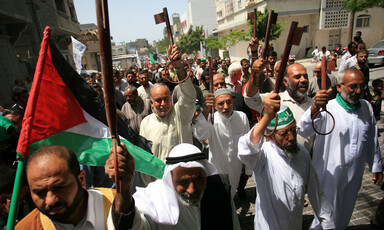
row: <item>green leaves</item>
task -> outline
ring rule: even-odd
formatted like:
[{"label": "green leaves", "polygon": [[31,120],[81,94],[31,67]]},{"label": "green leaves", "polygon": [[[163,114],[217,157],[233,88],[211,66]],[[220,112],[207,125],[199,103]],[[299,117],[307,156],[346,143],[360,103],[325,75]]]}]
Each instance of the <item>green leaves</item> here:
[{"label": "green leaves", "polygon": [[192,52],[200,49],[200,41],[204,40],[203,30],[203,26],[198,26],[193,29],[195,27],[191,26],[188,31],[187,34],[182,34],[178,43],[177,43],[179,47],[181,52],[184,53],[191,54]]},{"label": "green leaves", "polygon": [[[264,11],[265,12],[257,11],[257,25],[256,34],[259,40],[260,40],[264,41],[265,37],[269,14],[267,7],[266,8],[265,6]],[[272,26],[271,30],[270,39],[271,41],[276,39],[280,36],[282,31],[284,30],[284,26],[285,22],[280,20],[281,21],[278,20],[276,24]],[[247,24],[250,26],[249,30],[249,34],[252,38],[253,36],[253,30],[254,20],[248,20]]]},{"label": "green leaves", "polygon": [[384,8],[384,0],[344,0],[345,7],[342,9],[345,10],[348,12],[357,12],[365,10],[370,8],[379,7]]}]

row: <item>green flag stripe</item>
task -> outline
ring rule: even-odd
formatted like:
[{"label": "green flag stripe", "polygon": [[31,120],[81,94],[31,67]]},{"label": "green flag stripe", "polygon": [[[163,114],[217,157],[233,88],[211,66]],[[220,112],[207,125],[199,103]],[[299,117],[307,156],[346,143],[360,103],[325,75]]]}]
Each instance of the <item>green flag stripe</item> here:
[{"label": "green flag stripe", "polygon": [[[96,138],[74,133],[64,131],[40,141],[30,144],[30,155],[39,148],[48,145],[60,145],[65,146],[72,150],[77,156],[80,164],[98,166],[104,166],[109,154],[110,149],[112,145],[112,140],[109,138]],[[165,166],[165,163],[151,154],[123,139],[120,141],[125,144],[130,154],[134,157],[136,170],[153,176],[157,178],[162,178]]]}]

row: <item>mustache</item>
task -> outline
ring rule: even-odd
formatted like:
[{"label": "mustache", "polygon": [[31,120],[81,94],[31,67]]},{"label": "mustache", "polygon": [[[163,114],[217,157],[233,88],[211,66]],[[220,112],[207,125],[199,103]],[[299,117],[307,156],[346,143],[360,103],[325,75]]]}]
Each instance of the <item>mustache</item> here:
[{"label": "mustache", "polygon": [[49,210],[59,208],[63,207],[68,208],[66,204],[63,202],[58,202],[53,205],[47,205],[45,208],[46,211],[51,211]]},{"label": "mustache", "polygon": [[299,82],[297,85],[297,87],[308,87],[309,83],[307,82]]}]

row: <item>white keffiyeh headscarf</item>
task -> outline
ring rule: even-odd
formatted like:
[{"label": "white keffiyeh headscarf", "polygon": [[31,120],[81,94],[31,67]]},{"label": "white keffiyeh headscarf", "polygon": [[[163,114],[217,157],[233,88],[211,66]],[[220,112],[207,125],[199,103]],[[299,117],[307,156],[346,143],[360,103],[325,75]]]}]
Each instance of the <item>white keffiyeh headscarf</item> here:
[{"label": "white keffiyeh headscarf", "polygon": [[140,188],[138,187],[136,192],[133,196],[135,200],[136,207],[153,221],[160,224],[177,225],[179,218],[179,204],[176,191],[173,185],[171,171],[180,166],[186,168],[201,167],[207,176],[216,175],[217,171],[214,165],[210,163],[205,159],[203,154],[200,149],[191,144],[183,143],[174,147],[171,151],[167,160],[167,164],[165,168],[164,174],[162,179],[151,183],[145,188]]}]

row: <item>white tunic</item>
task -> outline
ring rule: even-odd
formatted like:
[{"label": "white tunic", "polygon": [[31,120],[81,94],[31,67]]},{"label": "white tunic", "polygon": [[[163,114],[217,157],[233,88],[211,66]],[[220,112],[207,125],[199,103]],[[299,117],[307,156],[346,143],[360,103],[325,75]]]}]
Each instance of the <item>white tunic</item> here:
[{"label": "white tunic", "polygon": [[[326,109],[334,116],[336,125],[332,133],[328,135],[316,135],[313,152],[313,164],[318,175],[326,196],[333,207],[334,217],[336,229],[343,229],[348,226],[354,207],[361,184],[365,166],[367,162],[372,172],[382,172],[382,162],[380,150],[377,139],[377,126],[371,107],[367,101],[361,100],[361,108],[355,111],[347,111],[337,103],[336,99],[329,101]],[[312,125],[310,108],[302,117],[298,125],[300,133],[305,136],[315,135]],[[332,120],[325,113],[321,113],[315,120],[315,125],[320,132],[330,131],[333,124]]]},{"label": "white tunic", "polygon": [[302,216],[305,192],[307,192],[314,211],[322,218],[322,226],[326,229],[331,229],[334,227],[331,208],[324,195],[311,162],[309,155],[305,148],[299,144],[300,152],[291,159],[287,157],[283,151],[272,142],[267,142],[263,143],[262,138],[259,144],[253,144],[250,140],[251,131],[239,139],[239,157],[246,166],[252,169],[256,185],[256,192],[254,230],[265,230],[272,229],[277,230],[281,229],[288,230],[296,230],[302,228]]},{"label": "white tunic", "polygon": [[206,120],[204,116],[200,114],[195,125],[194,135],[199,140],[209,139],[209,160],[217,169],[220,174],[228,174],[231,187],[231,194],[232,198],[235,196],[240,178],[242,167],[241,161],[237,158],[238,150],[238,139],[249,131],[249,124],[247,116],[243,112],[237,111],[233,111],[233,114],[228,118],[222,116],[219,112],[215,112],[214,117],[214,125],[209,121]]},{"label": "white tunic", "polygon": [[[287,91],[279,93],[281,100],[281,105],[284,105],[290,108],[297,123],[301,117],[308,108],[310,108],[314,101],[311,97],[305,96],[304,100],[300,103],[296,102],[288,93]],[[261,94],[257,93],[252,97],[248,97],[245,92],[244,96],[244,100],[248,107],[252,109],[260,112],[264,105],[264,98],[270,93],[265,93]],[[297,135],[297,142],[302,145],[306,148],[308,152],[310,151],[313,143],[313,137],[307,137],[307,138]]]},{"label": "white tunic", "polygon": [[173,147],[181,143],[192,143],[192,133],[190,124],[195,111],[196,92],[190,79],[185,82],[180,84],[181,94],[179,101],[175,104],[173,108],[165,118],[160,118],[154,113],[145,117],[142,121],[140,127],[140,135],[153,142],[152,149],[153,155],[164,161]]}]

